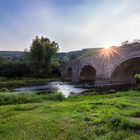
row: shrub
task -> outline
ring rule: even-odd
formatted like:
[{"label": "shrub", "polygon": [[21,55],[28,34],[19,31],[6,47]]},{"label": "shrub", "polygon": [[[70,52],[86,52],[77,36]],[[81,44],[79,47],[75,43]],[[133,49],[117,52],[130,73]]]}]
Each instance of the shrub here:
[{"label": "shrub", "polygon": [[9,62],[1,64],[0,65],[0,76],[3,77],[11,78],[14,77],[20,78],[28,74],[29,73],[29,69],[26,63],[24,62]]}]

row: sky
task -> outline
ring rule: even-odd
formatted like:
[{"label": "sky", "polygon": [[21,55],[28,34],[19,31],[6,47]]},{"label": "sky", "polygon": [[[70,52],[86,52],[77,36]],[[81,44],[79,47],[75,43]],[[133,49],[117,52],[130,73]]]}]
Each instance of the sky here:
[{"label": "sky", "polygon": [[32,42],[36,35],[43,36],[55,41],[59,44],[61,52],[65,52],[77,50],[80,50],[84,48],[98,48],[108,46],[113,46],[120,45],[123,41],[136,39],[140,39],[140,10],[139,6],[140,4],[140,0],[0,0],[0,50],[7,50],[22,51],[26,48],[30,49],[29,48]]}]

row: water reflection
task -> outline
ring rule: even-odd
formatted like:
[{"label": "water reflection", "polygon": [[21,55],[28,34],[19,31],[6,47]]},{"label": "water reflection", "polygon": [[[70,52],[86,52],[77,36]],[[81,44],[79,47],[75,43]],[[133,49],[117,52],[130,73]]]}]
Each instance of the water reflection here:
[{"label": "water reflection", "polygon": [[135,85],[127,84],[114,84],[116,85],[111,84],[98,87],[95,87],[93,84],[85,83],[81,85],[76,86],[67,82],[55,81],[57,82],[51,82],[45,85],[32,86],[28,87],[21,88],[17,88],[13,90],[15,94],[16,92],[17,94],[24,93],[30,93],[28,94],[34,93],[45,94],[47,92],[60,92],[66,97],[67,97],[72,94],[75,94],[82,93],[86,91],[93,91],[100,94],[113,93],[117,92],[118,91],[126,91],[131,88],[135,88]]},{"label": "water reflection", "polygon": [[65,97],[67,97],[71,94],[73,93],[74,94],[81,93],[88,90],[88,88],[85,88],[77,87],[74,85],[72,85],[66,82],[56,81],[58,82],[50,82],[49,84],[45,85],[34,86],[30,87],[18,88],[14,89],[14,92],[19,93],[24,93],[22,92],[27,93],[42,92],[55,92],[53,91],[62,92],[60,93],[64,94]]}]

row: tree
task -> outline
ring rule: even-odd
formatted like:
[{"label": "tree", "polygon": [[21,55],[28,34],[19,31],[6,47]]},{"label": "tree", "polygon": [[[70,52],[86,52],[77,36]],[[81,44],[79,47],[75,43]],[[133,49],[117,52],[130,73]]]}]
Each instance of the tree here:
[{"label": "tree", "polygon": [[47,75],[51,74],[52,62],[52,61],[59,49],[59,48],[58,44],[53,41],[52,42],[47,38],[41,37],[40,39],[37,35],[35,39],[34,39],[30,48],[30,53],[29,55],[31,70],[36,76]]},{"label": "tree", "polygon": [[129,42],[127,39],[126,41],[124,41],[120,44],[125,45],[129,44]]},{"label": "tree", "polygon": [[15,61],[8,61],[10,62],[2,63],[0,65],[0,75],[1,77],[14,78],[12,77],[20,78],[24,76],[27,76],[29,73],[29,69],[26,63],[25,62]]}]

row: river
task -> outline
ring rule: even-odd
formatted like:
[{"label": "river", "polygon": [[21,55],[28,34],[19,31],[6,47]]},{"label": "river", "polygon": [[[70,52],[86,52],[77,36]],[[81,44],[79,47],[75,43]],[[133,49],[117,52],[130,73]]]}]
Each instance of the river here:
[{"label": "river", "polygon": [[67,97],[72,94],[76,94],[84,92],[89,90],[89,88],[84,87],[81,85],[77,86],[69,83],[67,82],[55,81],[57,82],[51,82],[45,85],[32,86],[28,87],[17,88],[13,90],[14,92],[18,94],[23,93],[31,93],[40,92],[42,93],[45,92],[43,93],[48,92],[60,92],[66,97]]},{"label": "river", "polygon": [[17,94],[24,93],[30,93],[28,94],[35,93],[39,93],[39,92],[43,94],[45,94],[49,92],[51,93],[52,92],[60,92],[66,97],[67,97],[74,94],[80,94],[87,91],[91,90],[96,92],[97,93],[103,93],[101,94],[108,93],[112,93],[123,90],[124,91],[125,89],[125,91],[129,89],[131,89],[129,88],[133,86],[129,84],[121,84],[111,85],[107,85],[104,87],[96,87],[95,89],[94,85],[87,84],[75,85],[68,82],[56,81],[54,82],[49,82],[48,84],[44,85],[40,85],[27,87],[17,88],[12,90],[13,92]]}]

